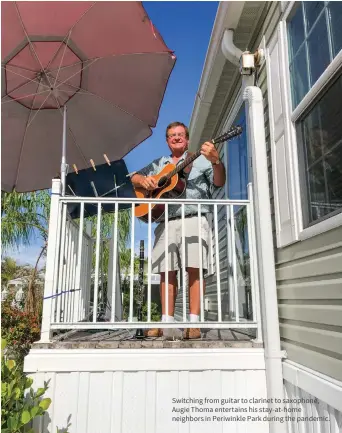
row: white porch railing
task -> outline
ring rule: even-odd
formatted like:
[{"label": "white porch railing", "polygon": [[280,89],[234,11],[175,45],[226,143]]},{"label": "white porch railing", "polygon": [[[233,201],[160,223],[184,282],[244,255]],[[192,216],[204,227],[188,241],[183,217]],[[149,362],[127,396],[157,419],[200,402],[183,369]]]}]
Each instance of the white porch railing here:
[{"label": "white porch railing", "polygon": [[[99,198],[61,197],[57,192],[53,193],[52,198],[43,313],[42,332],[42,341],[49,341],[52,330],[63,329],[93,329],[198,327],[203,328],[257,328],[257,338],[261,340],[258,284],[252,194],[251,185],[249,185],[249,200],[203,200],[199,201],[186,199],[168,200],[158,200],[166,206],[165,219],[168,219],[168,209],[173,205],[181,205],[182,217],[184,222],[185,205],[196,205],[199,216],[203,205],[208,205],[212,211],[213,225],[212,229],[214,273],[211,277],[216,286],[217,312],[215,321],[205,321],[205,281],[202,264],[202,237],[200,236],[199,260],[200,266],[200,322],[189,322],[187,318],[186,299],[186,286],[182,291],[182,321],[172,322],[159,322],[151,321],[151,308],[153,225],[151,219],[151,205],[154,200]],[[147,292],[146,296],[147,310],[146,321],[137,321],[134,317],[134,273],[135,247],[142,237],[142,229],[136,218],[131,218],[130,244],[131,250],[129,297],[129,308],[127,320],[119,320],[122,316],[117,310],[122,308],[120,279],[118,235],[118,220],[119,204],[128,204],[132,216],[136,204],[149,203],[149,221],[142,227],[146,231],[148,268],[147,277]],[[110,203],[115,205],[112,243],[109,271],[111,275],[105,275],[110,285],[106,291],[106,300],[103,288],[104,275],[101,271],[101,227],[103,215],[102,206]],[[86,228],[86,219],[84,213],[85,204],[90,203],[97,207],[96,235],[93,239]],[[243,293],[241,281],[249,286],[252,316],[247,318],[241,312],[241,297]],[[80,204],[80,219],[72,221],[67,213],[67,205],[72,204]],[[222,316],[222,299],[228,299],[232,313],[228,321]],[[183,259],[180,282],[186,282],[186,271]],[[237,215],[245,214],[242,222],[237,222]],[[182,242],[181,256],[185,256],[185,243]],[[167,257],[169,245],[165,241],[165,257]],[[60,191],[60,187],[55,180],[55,191]],[[186,236],[182,224],[182,239]],[[168,299],[166,295],[166,311],[168,311]],[[168,286],[168,275],[166,271],[166,287]],[[166,226],[166,240],[169,233]],[[169,263],[166,259],[166,270]],[[106,314],[100,314],[104,309]]]}]

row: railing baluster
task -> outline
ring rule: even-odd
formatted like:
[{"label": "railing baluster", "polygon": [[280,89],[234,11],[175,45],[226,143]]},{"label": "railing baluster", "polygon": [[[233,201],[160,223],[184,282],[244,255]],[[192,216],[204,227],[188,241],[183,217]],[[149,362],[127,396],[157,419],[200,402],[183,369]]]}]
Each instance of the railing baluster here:
[{"label": "railing baluster", "polygon": [[65,322],[69,322],[68,311],[69,294],[68,290],[69,286],[70,268],[70,260],[71,244],[70,221],[68,220],[66,225],[67,239],[67,244],[66,242],[67,250],[65,256],[66,256],[66,260],[64,265],[65,269],[64,274],[65,275],[63,287],[63,294],[61,295],[63,299],[63,321]]},{"label": "railing baluster", "polygon": [[151,286],[152,264],[152,220],[151,207],[151,203],[149,203],[148,206],[148,283],[147,304],[148,302],[147,309],[148,307],[147,316],[147,321],[151,323]]},{"label": "railing baluster", "polygon": [[[63,203],[62,216],[62,222],[61,226],[62,226],[60,255],[59,260],[59,266],[58,287],[57,306],[56,317],[56,321],[58,324],[61,320],[61,316],[62,306],[64,301],[63,296],[61,293],[63,289],[64,277],[64,262],[66,246],[66,218],[67,204]],[[63,319],[64,322],[64,316]]]},{"label": "railing baluster", "polygon": [[202,246],[202,237],[201,216],[201,206],[202,205],[198,204],[198,226],[199,248],[199,267],[200,289],[200,319],[203,323],[204,321],[204,305],[203,286],[203,267]]},{"label": "railing baluster", "polygon": [[183,298],[183,321],[186,322],[187,314],[186,316],[187,311],[186,302],[186,293],[187,289],[186,280],[186,273],[185,252],[185,207],[183,202],[181,206],[182,218],[182,276],[183,294],[182,292]]},{"label": "railing baluster", "polygon": [[237,261],[236,252],[235,227],[235,223],[234,206],[231,206],[230,211],[231,230],[232,238],[232,250],[233,272],[234,289],[235,307],[235,318],[236,322],[240,322],[239,315],[239,301],[238,294],[237,273],[237,266],[236,259]]},{"label": "railing baluster", "polygon": [[87,255],[87,279],[86,296],[86,316],[89,321],[90,321],[91,314],[90,309],[91,288],[91,279],[93,256],[93,245],[94,243],[92,239],[88,241],[90,242],[89,243]]},{"label": "railing baluster", "polygon": [[99,201],[98,206],[97,219],[96,242],[96,250],[95,257],[96,255],[95,266],[95,270],[94,289],[93,312],[93,322],[97,321],[98,296],[99,276],[99,259],[100,249],[101,227],[101,204]]},{"label": "railing baluster", "polygon": [[251,233],[251,224],[250,205],[246,205],[247,219],[247,225],[248,241],[249,259],[250,281],[251,286],[252,304],[252,314],[253,314],[252,318],[254,322],[256,319],[256,313],[255,309],[256,305],[255,298],[255,290],[254,283],[255,285],[254,278],[255,280],[254,271],[253,242],[251,238],[252,234]]},{"label": "railing baluster", "polygon": [[79,293],[79,308],[78,321],[85,319],[86,313],[85,314],[86,302],[86,293],[87,271],[87,264],[88,250],[89,240],[85,230],[84,223],[83,221],[83,226],[82,237],[84,238],[82,243],[81,260],[80,284],[81,289]]},{"label": "railing baluster", "polygon": [[94,249],[93,244],[94,244],[92,236],[92,222],[88,220],[86,223],[86,232],[89,237],[88,241],[87,252],[86,276],[85,285],[85,289],[86,293],[85,298],[85,314],[88,321],[90,321],[91,316],[90,307],[91,284],[91,278],[93,258],[93,251]]},{"label": "railing baluster", "polygon": [[60,249],[61,241],[61,232],[62,222],[63,216],[62,216],[65,205],[60,202],[59,201],[58,208],[57,234],[56,241],[56,246],[54,254],[55,261],[54,264],[54,270],[52,286],[53,285],[52,293],[54,296],[52,299],[52,314],[51,316],[53,321],[57,322],[57,318],[59,315],[57,311],[58,309],[58,300],[59,296],[56,296],[58,292],[59,276],[59,265],[61,258],[62,253]]},{"label": "railing baluster", "polygon": [[168,205],[166,202],[165,207],[165,315],[169,317],[169,295],[168,297],[169,291],[169,277],[168,272],[169,272],[168,251],[169,246],[168,243]]},{"label": "railing baluster", "polygon": [[220,266],[219,259],[220,261],[219,252],[219,248],[218,227],[218,221],[217,208],[217,204],[214,204],[214,218],[215,240],[215,248],[216,258],[215,262],[216,266],[217,290],[217,295],[218,317],[218,321],[222,323],[222,317],[221,298],[221,293],[220,272]]},{"label": "railing baluster", "polygon": [[82,268],[83,270],[81,274],[82,280],[82,286],[81,307],[81,313],[80,320],[82,320],[86,319],[87,315],[86,308],[87,310],[87,288],[88,266],[88,253],[90,242],[88,238],[85,238],[85,241],[83,245],[83,263]]},{"label": "railing baluster", "polygon": [[233,267],[232,254],[232,237],[230,221],[230,211],[231,205],[226,205],[226,216],[227,238],[227,261],[228,283],[228,290],[229,296],[228,300],[229,308],[228,315],[229,313],[229,320],[232,320],[233,306],[233,302],[235,306],[234,295],[234,282],[232,274]]},{"label": "railing baluster", "polygon": [[[82,242],[81,259],[81,265],[80,286],[79,299],[78,316],[77,321],[81,321],[83,318],[83,311],[84,305],[83,301],[84,297],[84,284],[86,256],[85,251],[86,253],[86,245],[87,239],[84,239],[84,242]],[[82,235],[83,237],[83,232]]]},{"label": "railing baluster", "polygon": [[132,322],[133,320],[133,311],[134,283],[134,253],[135,231],[135,225],[134,208],[134,204],[132,204],[131,223],[132,223],[131,236],[131,265],[130,286],[130,298],[129,317],[129,321]]},{"label": "railing baluster", "polygon": [[75,228],[71,225],[70,229],[71,235],[71,256],[70,273],[69,292],[69,300],[68,311],[69,311],[68,315],[69,319],[68,318],[69,323],[74,321],[74,298],[75,278],[74,280],[75,272],[75,265],[76,261],[75,252]]},{"label": "railing baluster", "polygon": [[[84,216],[84,202],[81,202],[80,207],[80,219],[79,224],[78,241],[77,258],[77,262],[76,281],[75,288],[76,290],[81,289],[81,275],[82,263],[83,241]],[[81,291],[76,291],[75,294],[77,308],[76,309],[75,316],[77,321],[79,320],[80,304],[81,299],[82,295],[81,296]]]},{"label": "railing baluster", "polygon": [[74,229],[74,255],[73,274],[73,278],[72,287],[74,291],[72,293],[72,322],[77,322],[78,301],[78,297],[79,291],[77,291],[78,287],[76,287],[77,266],[78,246],[78,235],[77,237],[78,231],[76,226]]},{"label": "railing baluster", "polygon": [[111,311],[111,317],[110,321],[115,323],[116,293],[117,272],[118,250],[118,221],[119,215],[118,202],[115,202],[115,209],[114,228],[113,232],[114,230],[113,243],[114,241],[113,250],[113,263],[112,267],[113,271],[112,280],[112,290]]}]

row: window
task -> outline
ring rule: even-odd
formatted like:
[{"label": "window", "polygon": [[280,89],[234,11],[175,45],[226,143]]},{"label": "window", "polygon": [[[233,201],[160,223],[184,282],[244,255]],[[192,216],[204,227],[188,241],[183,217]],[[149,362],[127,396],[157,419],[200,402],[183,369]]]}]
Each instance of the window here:
[{"label": "window", "polygon": [[341,120],[342,106],[342,74],[339,77],[307,113],[296,122],[296,129],[302,180],[301,184],[305,185],[303,197],[303,222],[305,227],[324,218],[328,215],[337,213],[342,210],[342,124]]},{"label": "window", "polygon": [[232,200],[242,200],[247,199],[248,172],[247,141],[245,106],[243,104],[233,123],[235,125],[242,125],[243,131],[241,135],[233,139],[228,142],[228,164],[227,168],[228,182],[228,198]]},{"label": "window", "polygon": [[[335,74],[327,80],[315,99],[309,97],[310,102],[301,108],[302,115],[298,118],[293,119],[295,125],[299,163],[300,189],[302,204],[303,228],[308,227],[342,211],[342,124],[341,120],[342,106],[342,82],[341,67]],[[340,51],[342,47],[342,2],[305,2],[296,3],[287,20],[289,64],[292,104],[293,110],[297,107],[306,95],[313,95],[310,90]]]},{"label": "window", "polygon": [[334,58],[342,48],[342,2],[338,1],[334,2],[312,2],[307,1],[298,3],[288,19],[289,52],[292,101],[293,110],[297,106]]},{"label": "window", "polygon": [[[235,247],[237,274],[237,279],[239,303],[239,313],[241,317],[251,320],[253,316],[252,305],[250,266],[250,261],[248,239],[247,214],[245,206],[234,206],[235,244],[233,248]],[[226,163],[228,180],[228,199],[233,200],[246,200],[248,197],[247,184],[248,186],[248,159],[247,136],[245,105],[243,103],[232,124],[242,126],[243,130],[242,134],[228,142],[227,146],[228,164]],[[229,283],[230,287],[233,287],[233,282],[230,278]],[[233,299],[229,300],[232,304]],[[231,268],[230,275],[233,272]]]}]

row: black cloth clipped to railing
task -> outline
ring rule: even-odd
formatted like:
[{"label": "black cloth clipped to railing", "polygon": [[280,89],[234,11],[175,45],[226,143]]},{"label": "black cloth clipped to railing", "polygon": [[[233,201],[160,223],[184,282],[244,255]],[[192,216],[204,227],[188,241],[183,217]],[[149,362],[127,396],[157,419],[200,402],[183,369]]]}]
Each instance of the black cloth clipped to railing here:
[{"label": "black cloth clipped to railing", "polygon": [[[78,174],[75,172],[68,174],[66,178],[66,196],[90,197],[93,198],[99,197],[118,198],[137,198],[131,182],[125,162],[122,159],[111,163],[110,167],[107,163],[96,166],[96,171],[92,168],[78,170]],[[68,203],[68,211],[72,219],[80,218],[80,203]],[[84,216],[87,217],[97,214],[97,204],[93,203],[89,203],[84,205]],[[106,213],[115,211],[115,203],[102,203],[102,212]],[[120,203],[119,210],[131,208],[131,203]]]}]

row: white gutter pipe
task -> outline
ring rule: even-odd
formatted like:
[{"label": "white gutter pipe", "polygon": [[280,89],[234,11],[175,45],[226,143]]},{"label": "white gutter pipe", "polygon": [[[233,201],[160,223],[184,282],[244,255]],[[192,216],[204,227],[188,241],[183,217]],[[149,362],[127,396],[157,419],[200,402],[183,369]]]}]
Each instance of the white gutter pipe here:
[{"label": "white gutter pipe", "polygon": [[[242,75],[243,99],[246,103],[246,120],[249,148],[249,154],[252,159],[252,177],[254,196],[254,207],[256,234],[256,243],[259,277],[262,323],[265,351],[266,377],[267,395],[271,401],[268,407],[272,409],[269,425],[269,433],[287,433],[286,423],[272,420],[272,415],[276,417],[275,408],[281,407],[280,417],[284,415],[284,406],[283,402],[284,396],[282,366],[282,360],[285,356],[285,352],[281,352],[276,284],[275,266],[269,188],[266,145],[264,125],[264,118],[263,99],[261,89],[255,86],[251,85],[254,75]],[[222,51],[226,58],[235,65],[239,65],[242,52],[233,44],[233,31],[226,29],[222,42]]]},{"label": "white gutter pipe", "polygon": [[226,29],[223,36],[221,46],[222,51],[227,60],[228,60],[233,64],[236,66],[239,66],[239,61],[242,55],[242,51],[237,47],[234,45],[233,40],[234,30],[232,29]]}]

